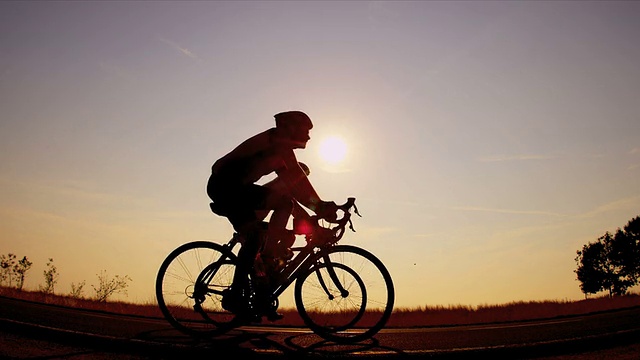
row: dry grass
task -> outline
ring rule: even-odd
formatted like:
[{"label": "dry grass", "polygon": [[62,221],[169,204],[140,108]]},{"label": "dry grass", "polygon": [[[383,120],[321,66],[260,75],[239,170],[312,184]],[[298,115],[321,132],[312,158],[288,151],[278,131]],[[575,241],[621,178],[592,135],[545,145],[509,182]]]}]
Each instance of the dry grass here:
[{"label": "dry grass", "polygon": [[24,300],[41,303],[50,304],[82,309],[96,310],[122,314],[127,314],[154,317],[163,317],[155,301],[147,304],[137,304],[122,302],[99,302],[92,299],[78,298],[65,295],[46,294],[38,291],[19,291],[13,288],[0,287],[0,296]]},{"label": "dry grass", "polygon": [[[576,301],[552,301],[518,302],[496,305],[484,305],[475,307],[462,305],[440,306],[428,306],[416,308],[396,308],[386,326],[393,327],[403,327],[457,325],[504,322],[552,318],[598,312],[640,306],[640,294],[629,295],[610,298],[606,296]],[[45,294],[41,292],[21,291],[11,288],[0,287],[0,296],[76,308],[105,311],[113,313],[161,318],[162,315],[156,303],[151,301],[147,304],[137,304],[122,302],[99,302],[89,299],[80,299],[68,296]],[[285,318],[276,324],[280,325],[305,326],[295,309],[282,309]]]},{"label": "dry grass", "polygon": [[454,306],[428,306],[423,308],[407,309],[396,309],[387,326],[402,326],[406,327],[415,326],[459,325],[468,324],[491,323],[553,318],[576,315],[580,315],[598,312],[640,306],[640,294],[630,294],[625,296],[611,297],[605,296],[577,301],[547,301],[515,302],[497,305],[484,305],[476,307],[458,305]]}]

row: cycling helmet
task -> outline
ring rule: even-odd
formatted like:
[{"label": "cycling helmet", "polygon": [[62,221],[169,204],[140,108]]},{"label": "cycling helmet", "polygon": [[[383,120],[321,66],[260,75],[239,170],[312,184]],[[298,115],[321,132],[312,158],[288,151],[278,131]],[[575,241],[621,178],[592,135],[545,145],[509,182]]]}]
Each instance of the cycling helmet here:
[{"label": "cycling helmet", "polygon": [[288,111],[286,112],[282,112],[275,115],[274,116],[276,124],[276,127],[280,128],[285,127],[300,128],[306,130],[312,129],[313,125],[310,118],[304,112],[298,111]]}]

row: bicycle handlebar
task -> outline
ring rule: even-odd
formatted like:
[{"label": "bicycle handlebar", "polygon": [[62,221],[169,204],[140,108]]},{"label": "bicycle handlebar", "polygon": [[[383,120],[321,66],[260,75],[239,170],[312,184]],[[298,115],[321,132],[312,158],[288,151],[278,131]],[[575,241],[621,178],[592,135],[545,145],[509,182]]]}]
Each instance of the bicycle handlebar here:
[{"label": "bicycle handlebar", "polygon": [[338,210],[342,211],[343,215],[341,218],[337,218],[338,213],[334,215],[337,217],[328,219],[325,217],[322,218],[318,217],[317,218],[318,227],[320,220],[325,220],[330,223],[337,225],[330,229],[332,232],[336,241],[340,240],[344,234],[344,230],[347,225],[348,224],[351,231],[355,232],[351,218],[352,213],[351,210],[356,214],[361,217],[361,215],[358,210],[355,204],[356,197],[349,197],[345,203],[337,206]]}]

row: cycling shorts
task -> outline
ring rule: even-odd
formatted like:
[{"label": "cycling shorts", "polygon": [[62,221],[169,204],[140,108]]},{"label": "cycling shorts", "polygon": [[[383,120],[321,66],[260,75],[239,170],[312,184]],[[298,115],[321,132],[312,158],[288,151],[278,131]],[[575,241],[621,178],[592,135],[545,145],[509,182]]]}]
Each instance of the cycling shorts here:
[{"label": "cycling shorts", "polygon": [[207,186],[207,194],[218,207],[223,210],[223,216],[227,217],[236,230],[248,223],[260,221],[256,214],[256,210],[264,210],[266,207],[266,201],[272,190],[263,186],[255,184],[245,184],[218,176],[210,176]]}]

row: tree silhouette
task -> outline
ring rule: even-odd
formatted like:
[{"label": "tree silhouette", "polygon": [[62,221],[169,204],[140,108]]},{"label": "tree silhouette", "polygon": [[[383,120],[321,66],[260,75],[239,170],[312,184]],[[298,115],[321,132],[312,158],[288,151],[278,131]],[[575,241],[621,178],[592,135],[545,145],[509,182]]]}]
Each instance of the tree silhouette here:
[{"label": "tree silhouette", "polygon": [[626,294],[629,288],[638,284],[640,273],[640,217],[635,217],[622,229],[618,229],[614,234],[607,232],[595,242],[591,242],[583,246],[582,250],[577,251],[577,256],[575,260],[578,266],[575,272],[580,283],[580,288],[585,295],[592,294],[602,291],[608,291],[609,296]]}]

